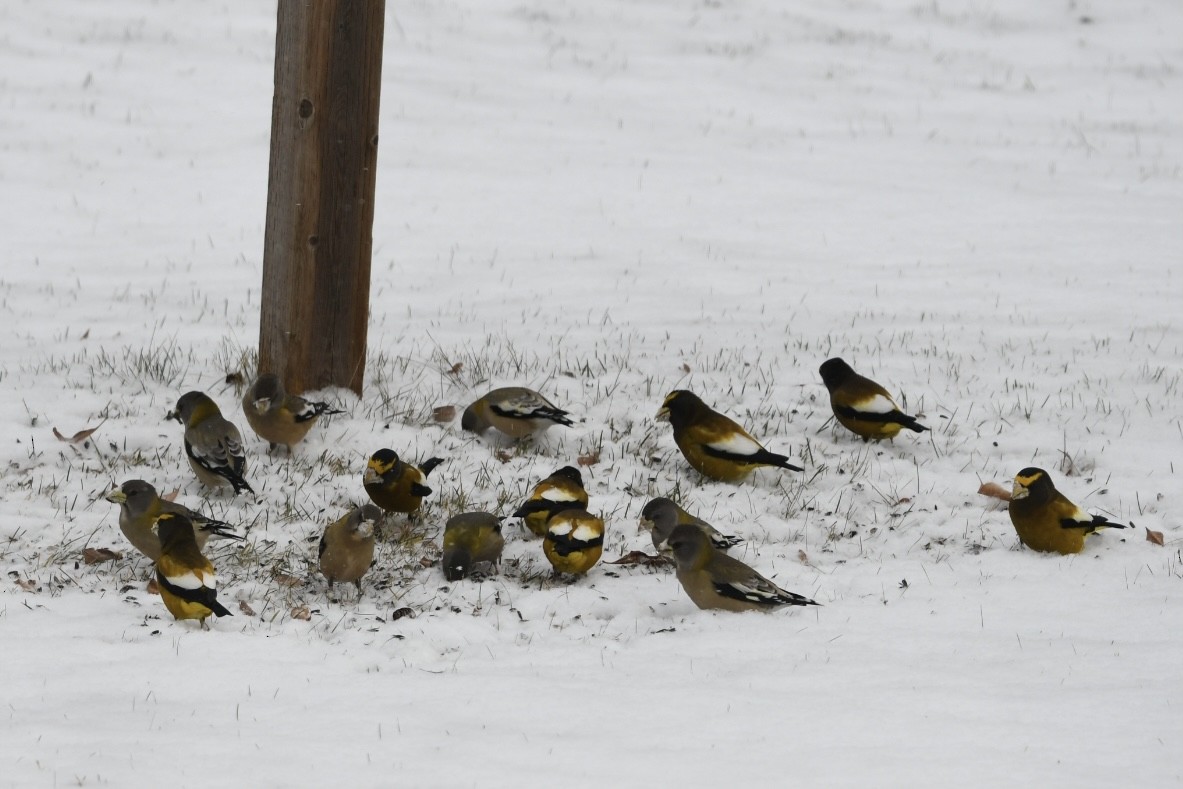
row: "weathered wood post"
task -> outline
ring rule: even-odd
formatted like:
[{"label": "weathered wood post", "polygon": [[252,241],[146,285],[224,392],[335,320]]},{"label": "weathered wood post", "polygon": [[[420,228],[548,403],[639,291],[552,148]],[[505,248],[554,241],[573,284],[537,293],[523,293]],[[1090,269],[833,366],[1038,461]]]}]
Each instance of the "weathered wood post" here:
[{"label": "weathered wood post", "polygon": [[385,0],[279,0],[259,347],[259,372],[275,372],[294,393],[336,384],[361,394],[365,363],[376,170]]}]

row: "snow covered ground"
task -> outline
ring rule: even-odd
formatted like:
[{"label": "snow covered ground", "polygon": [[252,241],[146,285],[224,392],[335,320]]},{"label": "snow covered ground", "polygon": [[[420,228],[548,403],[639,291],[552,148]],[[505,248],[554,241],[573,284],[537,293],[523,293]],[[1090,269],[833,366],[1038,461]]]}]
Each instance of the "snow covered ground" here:
[{"label": "snow covered ground", "polygon": [[[183,461],[179,426],[163,418],[184,390],[205,389],[245,428],[228,372],[249,372],[258,325],[275,19],[273,2],[0,2],[0,186],[8,227],[2,241],[0,383],[3,388],[0,621],[0,785],[694,786],[1162,786],[1183,781],[1183,528],[1183,268],[1183,6],[1171,0],[1023,2],[442,0],[388,3],[369,362],[365,398],[327,391],[349,411],[319,428],[291,459],[250,436],[250,478],[261,495],[236,499],[202,490]],[[503,574],[483,583],[446,584],[433,560],[443,520],[464,508],[510,513],[541,476],[598,452],[585,474],[594,509],[608,521],[607,559],[650,546],[636,519],[648,497],[672,494],[722,530],[748,539],[735,555],[823,607],[747,616],[697,611],[668,570],[602,564],[573,586],[552,581],[539,547],[510,524]],[[106,490],[136,476],[244,529],[248,542],[212,551],[233,616],[204,631],[174,620],[144,587],[152,567],[125,544]],[[322,526],[361,500],[365,457],[386,445],[410,459],[444,456],[421,528],[383,542],[363,600],[330,598],[312,560]],[[689,388],[807,468],[803,475],[763,471],[742,487],[705,482],[686,466],[655,411],[671,389]],[[1046,467],[1071,499],[1137,528],[1106,533],[1073,558],[1021,551],[1003,506],[976,491],[1029,465]],[[579,422],[523,450],[487,444],[431,419],[434,406],[459,405],[500,384],[530,384],[574,412]],[[900,395],[934,432],[869,447],[831,424],[817,365],[838,354]],[[86,547],[123,550],[120,561],[85,565]],[[88,442],[62,443],[63,435],[102,424]]]}]

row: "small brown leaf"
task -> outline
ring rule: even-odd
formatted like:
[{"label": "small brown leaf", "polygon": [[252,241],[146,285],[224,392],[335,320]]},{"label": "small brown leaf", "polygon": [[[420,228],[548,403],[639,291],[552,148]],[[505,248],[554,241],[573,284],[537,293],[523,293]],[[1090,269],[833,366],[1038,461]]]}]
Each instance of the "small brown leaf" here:
[{"label": "small brown leaf", "polygon": [[174,488],[171,492],[165,493],[160,496],[163,500],[170,502],[175,502],[176,499],[180,492],[179,488]]},{"label": "small brown leaf", "polygon": [[293,607],[290,614],[293,619],[308,621],[311,619],[311,611],[307,606],[301,605]]},{"label": "small brown leaf", "polygon": [[422,556],[419,561],[420,565],[425,568],[429,568],[435,565],[435,560],[427,556]]},{"label": "small brown leaf", "polygon": [[448,423],[454,420],[456,411],[456,407],[452,405],[446,405],[433,408],[433,420],[438,423]]},{"label": "small brown leaf", "polygon": [[502,463],[509,463],[512,459],[512,455],[507,451],[502,448],[495,453],[495,457]]},{"label": "small brown leaf", "polygon": [[1145,528],[1146,534],[1146,540],[1152,543],[1160,546],[1164,546],[1164,537],[1163,533],[1159,531],[1155,531]]},{"label": "small brown leaf", "polygon": [[91,331],[88,327],[80,337],[81,340],[85,340],[89,338],[90,332]]},{"label": "small brown leaf", "polygon": [[457,362],[449,369],[449,374],[454,375],[458,375],[463,369],[463,363]]},{"label": "small brown leaf", "polygon": [[578,456],[577,461],[578,465],[583,466],[591,466],[597,464],[600,459],[600,454],[598,451],[594,451]]},{"label": "small brown leaf", "polygon": [[415,614],[414,610],[409,607],[404,607],[395,610],[391,615],[391,622],[399,619],[408,617],[410,618],[414,618]]},{"label": "small brown leaf", "polygon": [[244,377],[240,371],[231,371],[225,375],[224,383],[228,385],[233,385],[237,387],[241,386],[244,382]]},{"label": "small brown leaf", "polygon": [[83,556],[85,564],[89,565],[121,559],[122,553],[106,548],[86,548],[83,552]]},{"label": "small brown leaf", "polygon": [[802,564],[809,565],[809,560],[808,556],[804,550],[799,549],[798,554],[798,559]]},{"label": "small brown leaf", "polygon": [[909,497],[902,497],[896,501],[896,506],[909,503],[913,500]]},{"label": "small brown leaf", "polygon": [[161,594],[160,593],[159,586],[155,578],[153,578],[149,580],[145,590],[150,594],[157,595]]},{"label": "small brown leaf", "polygon": [[295,587],[303,584],[302,580],[294,576],[278,571],[274,571],[272,574],[273,579],[280,585],[290,587]]},{"label": "small brown leaf", "polygon": [[36,592],[39,588],[37,583],[29,579],[21,579],[17,578],[14,583],[27,592]]},{"label": "small brown leaf", "polygon": [[68,438],[61,433],[56,427],[52,428],[53,435],[61,441],[73,444],[76,444],[86,440],[95,432],[99,429],[106,420],[104,420],[94,427],[82,430],[76,433],[72,436]]},{"label": "small brown leaf", "polygon": [[242,613],[248,616],[255,616],[255,611],[251,607],[245,600],[239,600],[239,608]]},{"label": "small brown leaf", "polygon": [[1012,497],[1010,491],[998,483],[990,482],[982,484],[979,488],[978,493],[982,495],[1009,502]]},{"label": "small brown leaf", "polygon": [[616,565],[633,565],[652,566],[668,564],[670,560],[660,555],[651,555],[639,550],[633,550],[616,560],[605,563]]}]

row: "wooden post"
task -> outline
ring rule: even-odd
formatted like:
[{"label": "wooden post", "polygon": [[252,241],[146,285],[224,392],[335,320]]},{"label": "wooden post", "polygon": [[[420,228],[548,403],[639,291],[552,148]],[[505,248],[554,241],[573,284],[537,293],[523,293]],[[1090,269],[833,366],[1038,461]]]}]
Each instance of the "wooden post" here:
[{"label": "wooden post", "polygon": [[259,372],[275,372],[293,393],[336,384],[361,394],[365,363],[376,170],[385,0],[279,0],[275,61],[273,110],[261,306]]}]

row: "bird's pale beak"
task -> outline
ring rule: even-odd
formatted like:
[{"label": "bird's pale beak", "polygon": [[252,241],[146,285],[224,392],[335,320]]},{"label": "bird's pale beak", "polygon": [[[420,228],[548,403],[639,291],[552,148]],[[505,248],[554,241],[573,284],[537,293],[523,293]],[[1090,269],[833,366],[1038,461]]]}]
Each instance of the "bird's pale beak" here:
[{"label": "bird's pale beak", "polygon": [[381,476],[372,466],[368,466],[365,470],[363,476],[363,484],[369,485],[374,484],[379,484],[382,480]]},{"label": "bird's pale beak", "polygon": [[253,401],[253,406],[257,412],[261,414],[266,412],[270,406],[271,400],[270,398],[260,398]]},{"label": "bird's pale beak", "polygon": [[106,494],[104,497],[109,502],[121,504],[127,502],[127,496],[121,489],[117,487]]},{"label": "bird's pale beak", "polygon": [[1025,487],[1021,484],[1016,482],[1013,487],[1011,495],[1011,500],[1020,500],[1026,498],[1029,494],[1029,489]]},{"label": "bird's pale beak", "polygon": [[669,408],[664,406],[655,414],[655,420],[660,421],[668,421],[670,416]]},{"label": "bird's pale beak", "polygon": [[655,525],[653,521],[647,518],[640,518],[638,524],[638,532],[645,531],[651,532]]}]

